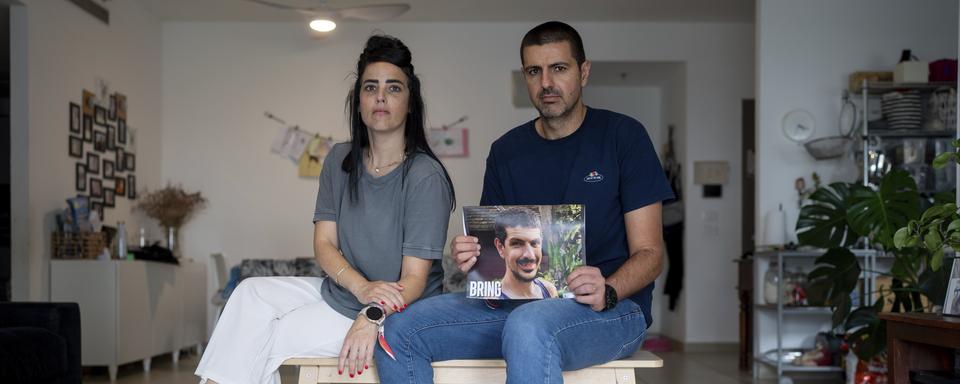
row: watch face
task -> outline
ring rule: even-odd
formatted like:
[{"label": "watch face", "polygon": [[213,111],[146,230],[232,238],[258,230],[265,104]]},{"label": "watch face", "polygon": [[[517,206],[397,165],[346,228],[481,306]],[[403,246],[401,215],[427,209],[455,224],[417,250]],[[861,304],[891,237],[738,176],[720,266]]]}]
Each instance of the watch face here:
[{"label": "watch face", "polygon": [[381,308],[372,306],[368,307],[365,313],[366,317],[371,320],[376,321],[377,321],[383,318],[384,314],[383,310]]},{"label": "watch face", "polygon": [[605,285],[605,309],[609,309],[615,307],[618,302],[618,298],[615,289],[609,285]]}]

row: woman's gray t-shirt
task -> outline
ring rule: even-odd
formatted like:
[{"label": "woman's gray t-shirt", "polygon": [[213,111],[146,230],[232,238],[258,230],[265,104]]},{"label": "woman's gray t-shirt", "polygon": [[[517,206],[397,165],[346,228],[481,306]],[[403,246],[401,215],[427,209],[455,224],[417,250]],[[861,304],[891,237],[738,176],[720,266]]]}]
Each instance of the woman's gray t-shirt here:
[{"label": "woman's gray t-shirt", "polygon": [[[354,202],[350,200],[348,174],[342,170],[342,163],[350,149],[349,143],[341,143],[334,146],[324,161],[313,221],[334,221],[337,225],[337,237],[340,250],[347,262],[369,281],[397,281],[400,277],[402,256],[412,256],[433,261],[422,298],[441,293],[443,275],[441,263],[452,201],[447,180],[439,163],[423,153],[414,154],[389,173],[375,178],[362,165],[358,188],[358,200]],[[325,279],[321,289],[322,296],[333,309],[346,317],[354,318],[366,303],[361,303],[345,288],[334,283],[333,279]]]}]

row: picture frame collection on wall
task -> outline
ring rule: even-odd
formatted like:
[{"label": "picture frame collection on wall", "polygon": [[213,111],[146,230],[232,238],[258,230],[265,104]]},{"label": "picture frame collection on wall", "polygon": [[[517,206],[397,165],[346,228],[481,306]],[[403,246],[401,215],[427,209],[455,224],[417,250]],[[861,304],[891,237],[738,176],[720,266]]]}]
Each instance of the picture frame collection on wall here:
[{"label": "picture frame collection on wall", "polygon": [[68,132],[68,156],[77,159],[75,166],[75,190],[90,197],[91,209],[97,211],[103,220],[103,208],[115,208],[117,199],[136,199],[136,156],[132,151],[127,122],[127,100],[125,95],[114,93],[104,100],[108,105],[102,106],[97,104],[93,92],[83,90],[81,104],[69,103]]}]

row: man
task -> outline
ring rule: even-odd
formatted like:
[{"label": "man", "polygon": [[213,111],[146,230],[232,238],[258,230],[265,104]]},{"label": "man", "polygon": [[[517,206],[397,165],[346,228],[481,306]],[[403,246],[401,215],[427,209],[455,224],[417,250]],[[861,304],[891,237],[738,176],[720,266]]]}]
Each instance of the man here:
[{"label": "man", "polygon": [[495,248],[505,264],[504,276],[501,281],[501,299],[537,299],[557,297],[556,287],[550,282],[537,277],[542,259],[542,234],[540,218],[535,211],[525,207],[511,207],[499,212],[495,219],[494,228],[495,237],[494,242]]},{"label": "man", "polygon": [[[586,265],[575,269],[567,278],[568,286],[575,295],[574,299],[553,299],[524,302],[507,301],[493,310],[480,301],[468,299],[461,293],[436,296],[413,305],[401,315],[388,317],[385,337],[397,355],[395,361],[378,348],[375,355],[382,383],[429,383],[434,379],[430,361],[481,358],[503,358],[507,362],[507,383],[560,383],[562,370],[574,370],[629,356],[641,345],[649,322],[653,282],[662,269],[661,201],[674,197],[649,138],[640,122],[618,113],[585,107],[580,93],[588,81],[590,69],[579,34],[571,27],[560,22],[546,22],[526,33],[521,44],[521,61],[529,95],[541,117],[513,129],[493,143],[487,162],[480,205],[585,204]],[[462,272],[470,270],[480,252],[476,237],[458,236],[451,241],[451,254]]]}]

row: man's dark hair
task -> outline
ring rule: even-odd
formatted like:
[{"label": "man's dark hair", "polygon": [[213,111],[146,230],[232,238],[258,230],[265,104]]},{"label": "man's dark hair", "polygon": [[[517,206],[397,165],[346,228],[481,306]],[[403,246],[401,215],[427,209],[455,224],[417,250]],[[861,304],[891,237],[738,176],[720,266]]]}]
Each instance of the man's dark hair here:
[{"label": "man's dark hair", "polygon": [[535,27],[526,33],[521,44],[521,59],[523,59],[522,51],[525,47],[536,45],[538,46],[552,43],[565,42],[569,42],[572,54],[579,66],[585,62],[586,58],[582,40],[578,32],[572,27],[565,23],[557,21],[549,21]]},{"label": "man's dark hair", "polygon": [[510,207],[500,212],[499,212],[495,219],[494,227],[495,237],[504,243],[506,237],[506,229],[519,227],[528,228],[540,228],[541,224],[539,213],[529,208],[523,207]]}]

